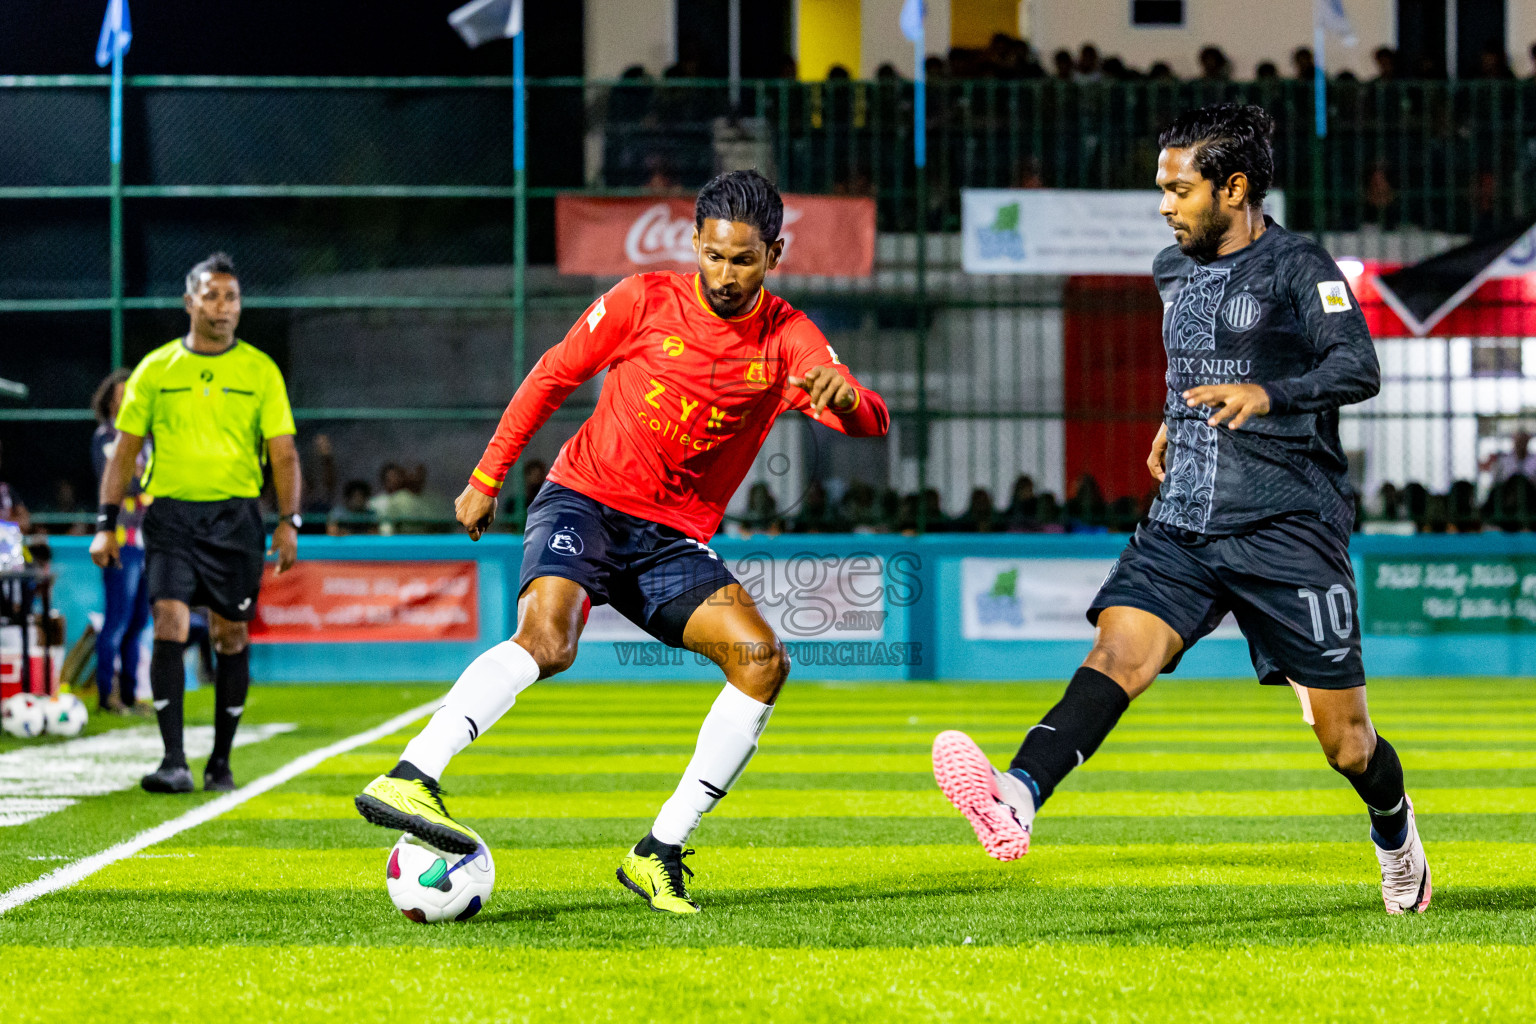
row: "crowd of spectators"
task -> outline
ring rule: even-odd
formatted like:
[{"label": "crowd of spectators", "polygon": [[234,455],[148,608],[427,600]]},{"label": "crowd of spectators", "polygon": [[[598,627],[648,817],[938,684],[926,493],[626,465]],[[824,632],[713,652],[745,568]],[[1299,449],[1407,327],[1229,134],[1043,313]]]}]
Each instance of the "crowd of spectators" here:
[{"label": "crowd of spectators", "polygon": [[1123,497],[1108,501],[1091,473],[1079,476],[1065,502],[1049,491],[1037,492],[1033,479],[1027,475],[1017,476],[1007,503],[1001,506],[987,488],[973,488],[965,509],[954,517],[945,512],[939,490],[931,487],[920,493],[902,494],[890,488],[878,489],[862,481],[824,483],[813,480],[799,499],[781,506],[765,483],[755,483],[749,489],[745,512],[739,516],[728,516],[724,529],[734,534],[893,533],[1099,533],[1130,530],[1146,514],[1156,493],[1153,488],[1139,498]]},{"label": "crowd of spectators", "polygon": [[[985,48],[951,48],[946,56],[928,55],[924,68],[927,79],[1008,80],[1054,80],[1077,83],[1153,81],[1174,82],[1182,80],[1167,61],[1157,61],[1144,68],[1135,67],[1117,55],[1102,55],[1094,43],[1083,43],[1076,52],[1059,48],[1046,59],[1028,40],[998,33]],[[1283,70],[1274,60],[1260,60],[1246,76],[1219,46],[1207,45],[1196,54],[1200,72],[1193,80],[1214,82],[1291,80],[1313,82],[1316,62],[1310,46],[1293,49]],[[1427,56],[1405,57],[1392,47],[1382,46],[1371,52],[1375,74],[1367,77],[1372,81],[1443,80],[1447,77],[1443,61]],[[1502,47],[1486,46],[1473,67],[1457,69],[1459,80],[1515,80],[1518,76]],[[698,63],[684,59],[664,69],[662,80],[686,80],[700,77]],[[655,80],[646,66],[635,64],[623,71],[621,80],[638,85]],[[901,82],[902,76],[893,63],[882,63],[872,76],[876,82]],[[621,99],[622,106],[612,112],[619,116],[645,116],[656,111]],[[827,72],[827,82],[852,81],[847,67],[834,63]],[[787,59],[778,77],[798,80],[797,62]],[[1360,81],[1354,71],[1344,70],[1331,77],[1339,81]],[[1530,47],[1531,78],[1536,80],[1536,46]]]}]

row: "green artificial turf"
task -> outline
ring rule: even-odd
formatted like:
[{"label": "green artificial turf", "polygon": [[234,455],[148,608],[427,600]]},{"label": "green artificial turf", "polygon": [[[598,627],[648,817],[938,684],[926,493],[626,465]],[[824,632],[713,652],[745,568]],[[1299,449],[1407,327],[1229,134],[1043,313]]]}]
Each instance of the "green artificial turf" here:
[{"label": "green artificial turf", "polygon": [[[274,791],[0,918],[0,1002],[5,1020],[193,1021],[766,1020],[1235,1021],[1536,1020],[1536,1014],[1536,683],[1504,680],[1386,680],[1371,685],[1375,724],[1400,750],[1435,874],[1435,903],[1422,918],[1384,915],[1366,819],[1351,789],[1326,766],[1289,692],[1239,683],[1161,682],[1136,703],[1096,757],[1068,779],[1038,820],[1032,854],[1015,864],[994,863],[932,785],[927,746],[941,728],[967,728],[999,762],[1059,694],[1059,684],[790,685],[748,773],[693,838],[694,891],[706,912],[685,920],[652,913],[612,878],[622,852],[644,833],[686,762],[713,686],[542,684],[454,763],[444,780],[450,808],[480,830],[496,854],[497,889],[485,911],[466,924],[419,927],[397,914],[383,890],[385,855],[395,837],[356,818],[350,797],[395,758],[411,730],[334,758]],[[297,728],[236,751],[242,782],[431,699],[439,686],[264,687],[252,695],[247,722],[293,722]],[[102,795],[0,834],[0,887],[6,888],[111,845],[208,798],[152,798],[135,790]],[[208,719],[206,693],[189,702],[189,722]]]}]

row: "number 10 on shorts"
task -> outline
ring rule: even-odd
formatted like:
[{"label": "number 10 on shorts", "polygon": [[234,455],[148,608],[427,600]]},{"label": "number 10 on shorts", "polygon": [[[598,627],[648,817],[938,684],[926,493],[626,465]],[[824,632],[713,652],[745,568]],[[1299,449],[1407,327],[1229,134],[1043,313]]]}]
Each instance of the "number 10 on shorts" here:
[{"label": "number 10 on shorts", "polygon": [[[1326,603],[1330,624],[1335,635],[1340,639],[1349,639],[1353,629],[1353,612],[1349,589],[1342,584],[1333,584],[1323,596],[1308,588],[1299,588],[1296,593],[1308,606],[1314,640],[1319,643],[1325,642],[1322,606]],[[1333,655],[1336,662],[1342,660],[1349,652],[1347,648],[1325,651],[1325,655]]]}]

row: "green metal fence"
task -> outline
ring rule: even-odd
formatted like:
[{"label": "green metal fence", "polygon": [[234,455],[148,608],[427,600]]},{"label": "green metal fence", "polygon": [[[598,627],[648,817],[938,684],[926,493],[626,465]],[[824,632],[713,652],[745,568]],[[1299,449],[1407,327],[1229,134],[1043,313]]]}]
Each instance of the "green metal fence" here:
[{"label": "green metal fence", "polygon": [[[85,401],[97,377],[180,331],[180,279],[186,265],[216,247],[235,252],[248,287],[245,336],[275,353],[288,369],[311,362],[323,328],[417,330],[434,339],[479,325],[506,338],[473,367],[444,363],[392,382],[372,379],[367,358],[336,371],[356,384],[299,384],[294,394],[304,432],[355,430],[427,438],[441,452],[483,436],[526,366],[607,282],[560,279],[542,269],[552,258],[552,198],[562,191],[617,195],[688,192],[724,165],[761,165],[789,192],[873,195],[882,237],[873,279],[786,279],[777,286],[834,334],[840,353],[891,400],[897,431],[880,449],[828,450],[829,474],[851,480],[849,465],[880,468],[863,482],[904,495],[936,486],[940,507],[910,497],[890,514],[912,526],[957,514],[974,486],[1003,504],[1022,473],[1064,501],[1075,482],[1060,478],[1064,426],[1084,419],[1125,426],[1106,442],[1140,449],[1156,409],[1074,403],[1060,395],[1060,320],[1072,310],[1058,280],[966,277],[958,268],[959,189],[966,187],[1149,187],[1159,125],[1183,108],[1227,98],[1259,102],[1277,116],[1277,184],[1286,191],[1288,224],[1362,258],[1413,259],[1515,221],[1536,205],[1536,85],[1512,82],[1333,84],[1328,139],[1314,137],[1310,83],[1103,83],[932,80],[929,87],[927,179],[914,172],[911,83],[750,81],[733,109],[726,82],[541,80],[529,83],[530,183],[521,188],[511,168],[511,79],[128,78],[122,175],[108,173],[107,76],[0,77],[0,292],[0,375],[30,379],[33,405],[0,409],[0,435],[12,440],[7,465],[90,423]],[[1425,444],[1392,447],[1397,464],[1375,467],[1366,482],[1423,480],[1443,490],[1534,406],[1518,387],[1473,410],[1411,399],[1353,413],[1361,444],[1392,430],[1427,430]],[[1388,360],[1403,393],[1450,391],[1458,356],[1431,342],[1429,356]],[[1135,354],[1110,326],[1102,347],[1105,379]],[[552,430],[569,432],[590,407],[581,393]],[[785,484],[780,506],[803,499],[808,480]],[[465,379],[458,388],[424,386],[432,375]],[[505,268],[508,273],[458,274],[463,267]]]}]

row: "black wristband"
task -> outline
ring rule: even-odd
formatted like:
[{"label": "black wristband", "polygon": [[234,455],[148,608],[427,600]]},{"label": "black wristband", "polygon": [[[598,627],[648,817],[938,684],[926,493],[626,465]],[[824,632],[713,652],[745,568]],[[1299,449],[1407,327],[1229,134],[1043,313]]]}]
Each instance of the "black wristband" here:
[{"label": "black wristband", "polygon": [[96,526],[97,532],[116,532],[120,510],[120,506],[116,504],[105,504],[99,504],[96,519]]}]

